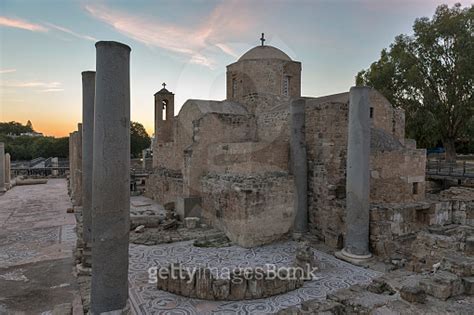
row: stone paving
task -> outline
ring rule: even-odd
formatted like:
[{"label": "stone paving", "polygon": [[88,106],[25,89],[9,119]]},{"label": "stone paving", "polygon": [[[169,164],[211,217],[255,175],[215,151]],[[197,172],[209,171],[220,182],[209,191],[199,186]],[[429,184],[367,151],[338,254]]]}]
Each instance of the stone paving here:
[{"label": "stone paving", "polygon": [[65,179],[50,179],[46,185],[17,186],[0,196],[0,314],[18,312],[22,314],[31,314],[50,313],[57,304],[69,303],[76,307],[76,314],[80,306],[77,286],[73,271],[74,263],[73,252],[76,241],[74,215],[66,213],[66,209],[71,206],[67,192]]},{"label": "stone paving", "polygon": [[[0,197],[0,314],[17,311],[21,314],[51,314],[54,307],[59,304],[70,303],[75,307],[74,314],[81,314],[77,285],[73,273],[73,251],[76,240],[74,215],[65,212],[71,206],[67,192],[65,180],[53,179],[44,185],[18,186]],[[165,265],[178,261],[189,266],[231,267],[260,266],[270,263],[280,266],[289,266],[293,262],[296,244],[290,241],[277,243],[252,249],[246,249],[236,246],[217,248],[202,248],[193,246],[191,241],[149,246],[130,244],[130,268],[129,266],[130,296],[132,311],[136,314],[267,314],[295,305],[300,305],[303,301],[317,298],[324,299],[328,293],[359,283],[366,283],[381,273],[353,266],[322,252],[315,251],[315,257],[320,267],[317,280],[306,282],[302,288],[288,293],[264,299],[233,302],[218,302],[186,298],[158,290],[155,284],[149,283],[148,268]],[[145,208],[143,204],[146,200],[133,200],[138,208]]]},{"label": "stone paving", "polygon": [[315,257],[320,269],[317,275],[318,279],[306,282],[302,288],[277,296],[258,300],[219,302],[201,300],[182,297],[157,289],[155,284],[149,283],[148,268],[156,266],[165,266],[173,262],[179,262],[187,266],[231,267],[262,266],[269,263],[281,267],[290,266],[295,256],[296,244],[292,241],[277,243],[252,249],[246,249],[236,246],[220,248],[206,248],[194,247],[191,241],[151,246],[135,245],[130,245],[130,265],[129,269],[130,295],[132,308],[136,314],[269,314],[290,306],[300,305],[303,301],[319,298],[324,299],[328,293],[359,283],[368,283],[373,278],[382,274],[375,271],[354,266],[319,251],[314,251]]}]

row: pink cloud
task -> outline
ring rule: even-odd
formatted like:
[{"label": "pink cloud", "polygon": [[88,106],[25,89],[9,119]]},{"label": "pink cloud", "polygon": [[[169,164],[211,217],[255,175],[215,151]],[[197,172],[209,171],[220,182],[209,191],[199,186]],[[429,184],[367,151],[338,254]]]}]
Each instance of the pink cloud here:
[{"label": "pink cloud", "polygon": [[234,57],[238,55],[225,43],[234,36],[238,36],[249,30],[255,25],[252,10],[241,2],[231,1],[225,1],[212,10],[208,16],[203,18],[204,23],[194,26],[186,27],[159,21],[154,18],[135,15],[108,7],[103,4],[85,4],[85,10],[93,17],[108,24],[120,33],[139,42],[152,47],[158,47],[185,56],[192,63],[212,67],[214,63],[213,59],[204,52],[208,47],[215,46],[225,53]]},{"label": "pink cloud", "polygon": [[27,30],[35,32],[47,32],[48,30],[47,28],[41,25],[32,23],[19,19],[0,16],[0,26],[2,26],[21,29]]}]

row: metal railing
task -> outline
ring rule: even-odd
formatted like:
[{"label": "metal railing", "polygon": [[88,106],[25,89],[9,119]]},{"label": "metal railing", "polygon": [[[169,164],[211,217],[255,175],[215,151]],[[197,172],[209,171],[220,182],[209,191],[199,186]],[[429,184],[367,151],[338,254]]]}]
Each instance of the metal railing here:
[{"label": "metal railing", "polygon": [[440,160],[427,160],[426,171],[427,175],[431,175],[457,178],[474,178],[474,161],[464,161],[448,162]]},{"label": "metal railing", "polygon": [[41,168],[19,167],[14,167],[12,168],[11,169],[11,173],[14,177],[23,175],[28,176],[40,176],[45,177],[55,175],[53,176],[58,176],[62,177],[66,175],[66,174],[69,170],[69,167],[47,167]]}]

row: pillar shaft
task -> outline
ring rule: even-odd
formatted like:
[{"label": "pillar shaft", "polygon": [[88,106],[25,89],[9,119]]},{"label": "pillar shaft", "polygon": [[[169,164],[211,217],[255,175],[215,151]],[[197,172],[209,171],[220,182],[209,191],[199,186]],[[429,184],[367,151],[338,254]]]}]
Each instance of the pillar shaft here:
[{"label": "pillar shaft", "polygon": [[5,146],[3,142],[0,142],[0,193],[1,193],[6,191],[5,184]]},{"label": "pillar shaft", "polygon": [[93,161],[93,145],[94,123],[94,110],[95,88],[95,71],[86,71],[82,73],[82,98],[83,102],[82,121],[83,122],[82,129],[82,182],[83,190],[82,194],[83,204],[83,240],[86,246],[91,242],[92,224],[92,216],[91,212],[92,206],[92,183]]},{"label": "pillar shaft", "polygon": [[74,206],[82,206],[82,190],[83,192],[82,183],[82,125],[80,122],[78,125],[78,131],[75,132],[74,151],[74,162],[75,166],[74,179],[75,182],[74,187],[75,188],[74,195],[75,196],[74,201],[75,201]]},{"label": "pillar shaft", "polygon": [[6,153],[5,156],[5,181],[6,189],[10,189],[11,187],[11,157],[9,153]]},{"label": "pillar shaft", "polygon": [[292,172],[294,176],[296,196],[295,201],[295,213],[294,232],[299,233],[303,233],[307,231],[308,227],[307,194],[307,159],[305,135],[305,100],[299,99],[292,102],[290,107],[291,123],[290,142],[291,162]]},{"label": "pillar shaft", "polygon": [[72,200],[73,198],[73,167],[74,163],[73,160],[74,156],[73,147],[73,143],[74,139],[73,138],[74,133],[70,133],[69,136],[69,157],[68,155],[69,161],[69,188],[69,193]]},{"label": "pillar shaft", "polygon": [[122,310],[126,307],[128,296],[128,255],[130,220],[129,216],[130,208],[130,97],[129,58],[131,49],[122,43],[101,41],[96,44],[96,83],[94,123],[94,133],[92,207],[92,222],[93,226],[91,302],[91,314],[98,314],[105,312]]},{"label": "pillar shaft", "polygon": [[351,87],[350,93],[348,135],[347,164],[346,191],[346,225],[347,229],[346,233],[344,250],[346,254],[361,257],[370,255],[369,248],[369,178],[370,172],[369,168],[370,150],[370,120],[369,87]]}]

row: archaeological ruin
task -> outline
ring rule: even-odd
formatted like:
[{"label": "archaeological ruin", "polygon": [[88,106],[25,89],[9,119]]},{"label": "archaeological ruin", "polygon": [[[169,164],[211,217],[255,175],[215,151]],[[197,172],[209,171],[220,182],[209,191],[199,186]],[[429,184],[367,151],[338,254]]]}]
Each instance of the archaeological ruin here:
[{"label": "archaeological ruin", "polygon": [[[308,231],[330,246],[340,249],[346,240],[346,218],[346,174],[349,185],[370,190],[364,205],[405,204],[424,200],[426,152],[409,139],[405,139],[405,121],[403,109],[394,108],[377,90],[366,89],[364,113],[354,113],[352,120],[349,114],[351,92],[315,98],[301,95],[301,63],[290,59],[284,52],[272,46],[262,45],[250,50],[227,68],[227,99],[222,101],[204,100],[189,100],[184,103],[177,116],[174,116],[174,94],[164,88],[155,94],[155,138],[153,152],[153,172],[147,184],[146,194],[161,203],[175,202],[178,212],[183,217],[200,215],[205,222],[223,230],[232,241],[244,247],[251,247],[273,242],[292,232],[296,217],[298,224],[296,232]],[[351,121],[353,128],[365,128],[364,133],[351,139]],[[365,155],[351,158],[350,150],[363,150]],[[368,208],[364,220],[368,239]],[[366,169],[359,173],[363,163],[367,163]],[[363,120],[366,111],[367,120]],[[357,173],[351,174],[353,168]]]},{"label": "archaeological ruin", "polygon": [[[379,91],[367,86],[355,86],[342,93],[319,97],[301,96],[302,63],[292,59],[280,49],[266,44],[262,33],[261,44],[249,50],[226,68],[226,100],[187,100],[180,108],[171,89],[165,85],[154,94],[154,141],[139,160],[130,158],[130,64],[134,62],[130,47],[119,42],[100,41],[95,44],[96,71],[84,71],[76,76],[82,87],[82,120],[69,137],[69,162],[67,178],[57,157],[49,159],[45,176],[20,174],[20,167],[13,168],[4,144],[0,142],[0,214],[25,229],[19,218],[40,218],[28,238],[23,230],[9,230],[0,246],[0,257],[7,257],[7,269],[0,268],[0,294],[9,297],[0,301],[0,310],[31,311],[27,306],[15,304],[3,284],[11,281],[35,301],[43,314],[336,314],[470,314],[474,303],[474,176],[467,175],[465,162],[462,178],[450,171],[446,176],[439,165],[435,175],[427,170],[427,151],[405,136],[405,111],[391,104]],[[29,292],[24,286],[29,277],[44,287]],[[33,273],[28,264],[45,263]],[[47,298],[35,297],[34,292],[49,292]],[[49,226],[54,217],[61,221],[61,226]],[[54,275],[60,275],[68,282],[58,283]],[[56,265],[51,257],[65,259]]]}]

